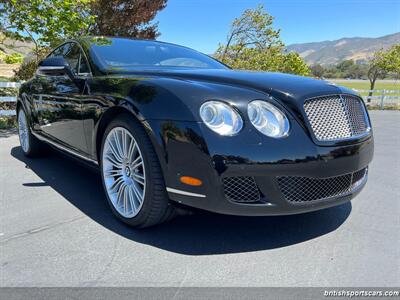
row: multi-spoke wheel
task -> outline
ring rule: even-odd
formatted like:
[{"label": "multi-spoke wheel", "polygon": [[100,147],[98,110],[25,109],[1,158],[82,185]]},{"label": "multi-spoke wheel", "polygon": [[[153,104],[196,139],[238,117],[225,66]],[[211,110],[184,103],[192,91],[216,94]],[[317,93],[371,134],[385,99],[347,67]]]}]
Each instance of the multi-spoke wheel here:
[{"label": "multi-spoke wheel", "polygon": [[120,127],[114,127],[108,134],[106,138],[102,156],[103,165],[102,170],[107,193],[114,207],[120,215],[126,218],[132,218],[139,212],[142,206],[145,195],[146,178],[145,177],[145,168],[141,151],[136,141],[127,129]]},{"label": "multi-spoke wheel", "polygon": [[20,144],[22,149],[26,154],[29,150],[29,134],[27,121],[25,113],[23,110],[20,110],[19,114],[18,115],[18,129]]},{"label": "multi-spoke wheel", "polygon": [[172,208],[169,207],[165,186],[159,162],[152,145],[142,125],[132,116],[124,114],[119,116],[110,123],[104,133],[101,150],[100,161],[103,183],[108,200],[113,211],[121,220],[130,225],[138,227],[147,227],[158,223],[164,220],[166,215],[171,213]]},{"label": "multi-spoke wheel", "polygon": [[18,125],[18,132],[20,143],[23,153],[27,156],[32,157],[40,155],[44,153],[45,149],[43,143],[33,136],[30,130],[28,119],[26,114],[24,110],[20,108],[17,115]]}]

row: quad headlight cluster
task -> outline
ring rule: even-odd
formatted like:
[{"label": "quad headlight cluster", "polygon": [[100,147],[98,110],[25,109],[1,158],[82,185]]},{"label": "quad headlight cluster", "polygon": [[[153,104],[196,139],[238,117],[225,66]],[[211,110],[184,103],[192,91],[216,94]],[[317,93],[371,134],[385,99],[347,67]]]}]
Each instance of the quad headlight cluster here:
[{"label": "quad headlight cluster", "polygon": [[[275,138],[280,138],[288,135],[290,126],[287,116],[278,108],[269,102],[258,100],[254,100],[248,104],[247,112],[250,121],[255,128],[262,133],[267,136]],[[200,116],[203,121],[210,129],[219,134],[225,136],[229,136],[237,134],[243,128],[243,122],[242,118],[236,109],[225,103],[220,101],[206,101],[200,108]]]}]

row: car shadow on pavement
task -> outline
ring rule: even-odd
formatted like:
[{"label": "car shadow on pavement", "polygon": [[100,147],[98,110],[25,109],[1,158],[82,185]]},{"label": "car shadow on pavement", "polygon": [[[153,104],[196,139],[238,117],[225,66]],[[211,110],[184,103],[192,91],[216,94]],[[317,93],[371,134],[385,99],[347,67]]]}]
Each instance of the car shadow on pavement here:
[{"label": "car shadow on pavement", "polygon": [[44,181],[41,183],[26,182],[22,185],[33,188],[39,188],[44,185],[50,186],[72,204],[94,221],[119,235],[135,242],[146,244],[165,250],[187,255],[206,255],[247,252],[274,249],[289,246],[322,236],[337,229],[349,217],[352,207],[350,202],[331,208],[305,214],[286,216],[262,217],[247,217],[229,216],[203,212],[197,212],[193,215],[178,217],[169,222],[153,227],[139,230],[131,228],[117,220],[112,214],[104,195],[99,172],[83,166],[79,163],[52,151],[47,157],[32,159],[26,158],[19,147],[14,147],[11,151],[11,155],[22,162]]}]

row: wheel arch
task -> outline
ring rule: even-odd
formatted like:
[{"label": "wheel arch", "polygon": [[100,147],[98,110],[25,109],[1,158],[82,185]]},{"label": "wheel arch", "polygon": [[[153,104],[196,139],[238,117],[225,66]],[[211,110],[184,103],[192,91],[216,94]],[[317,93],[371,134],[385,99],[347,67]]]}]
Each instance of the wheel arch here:
[{"label": "wheel arch", "polygon": [[151,125],[135,107],[130,103],[128,102],[123,104],[114,106],[106,110],[101,117],[96,128],[93,139],[94,143],[93,148],[95,152],[94,156],[99,162],[100,160],[101,146],[104,134],[107,127],[109,123],[119,115],[124,114],[128,114],[138,122],[145,130],[152,144],[160,163],[163,172],[165,175],[165,159],[163,153],[162,142],[160,146],[160,141],[158,141],[156,131]]},{"label": "wheel arch", "polygon": [[16,105],[16,115],[18,115],[19,110],[21,107],[22,106],[23,107],[22,101],[18,99]]},{"label": "wheel arch", "polygon": [[135,112],[134,114],[131,108],[125,105],[117,105],[112,107],[111,107],[104,111],[99,120],[94,132],[94,136],[92,138],[93,147],[94,151],[94,155],[99,162],[99,158],[100,160],[101,145],[104,133],[109,123],[119,115],[124,114],[129,114],[138,120],[140,120]]},{"label": "wheel arch", "polygon": [[25,113],[28,120],[29,126],[32,126],[31,121],[31,109],[25,104],[26,98],[25,101],[23,99],[24,95],[20,95],[17,97],[16,108],[16,117],[18,117],[18,113],[21,108],[23,109]]}]

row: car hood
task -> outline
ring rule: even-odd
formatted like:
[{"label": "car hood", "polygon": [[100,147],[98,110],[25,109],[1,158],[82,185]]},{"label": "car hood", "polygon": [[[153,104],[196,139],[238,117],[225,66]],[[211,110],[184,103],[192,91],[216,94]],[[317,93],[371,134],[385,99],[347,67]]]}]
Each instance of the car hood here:
[{"label": "car hood", "polygon": [[152,70],[137,72],[136,71],[128,72],[136,75],[140,74],[142,75],[173,78],[190,81],[199,81],[237,86],[258,90],[276,97],[284,101],[295,102],[320,95],[344,93],[349,93],[354,94],[354,92],[346,88],[340,87],[326,81],[288,74],[268,72],[263,72],[243,71],[227,69],[182,69],[176,70],[172,69],[164,70],[156,69],[158,70]]}]

